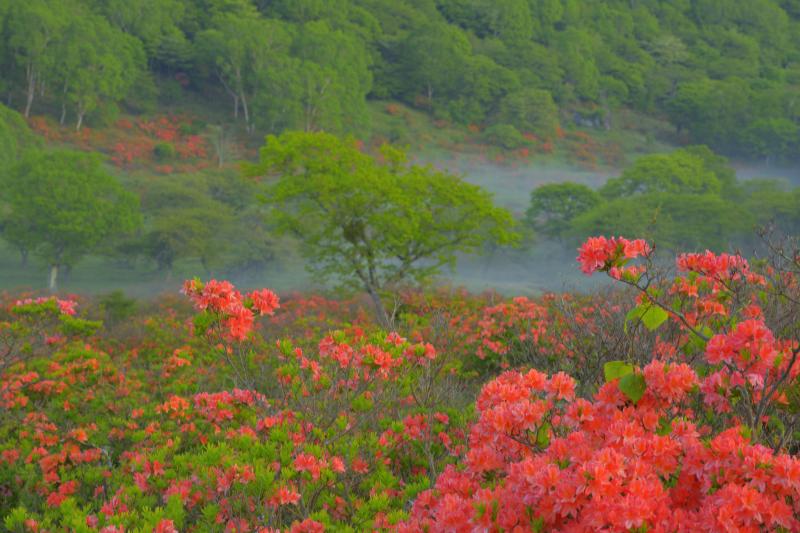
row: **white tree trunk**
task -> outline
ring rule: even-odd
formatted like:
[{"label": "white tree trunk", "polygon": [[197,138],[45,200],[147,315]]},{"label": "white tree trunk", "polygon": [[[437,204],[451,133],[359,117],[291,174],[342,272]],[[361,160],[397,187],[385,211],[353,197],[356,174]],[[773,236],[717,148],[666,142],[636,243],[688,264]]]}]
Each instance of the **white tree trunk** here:
[{"label": "white tree trunk", "polygon": [[79,104],[78,107],[77,118],[76,127],[76,131],[80,131],[82,124],[86,111],[83,105]]},{"label": "white tree trunk", "polygon": [[24,115],[27,118],[29,118],[31,109],[35,94],[35,90],[36,86],[35,81],[35,72],[33,66],[29,64],[27,68],[27,81],[28,83],[26,99],[26,105]]},{"label": "white tree trunk", "polygon": [[49,279],[49,288],[50,292],[55,292],[57,289],[57,279],[59,266],[54,264],[51,267]]}]

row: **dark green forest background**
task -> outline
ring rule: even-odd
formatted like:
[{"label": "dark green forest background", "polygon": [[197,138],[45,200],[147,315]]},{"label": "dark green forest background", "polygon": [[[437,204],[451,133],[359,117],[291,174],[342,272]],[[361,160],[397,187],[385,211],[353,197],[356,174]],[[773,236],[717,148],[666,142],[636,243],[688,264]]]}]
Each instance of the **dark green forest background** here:
[{"label": "dark green forest background", "polygon": [[[450,137],[467,135],[506,154],[550,153],[572,135],[584,151],[602,151],[590,139],[631,128],[644,133],[652,152],[683,145],[669,154],[632,153],[622,142],[620,155],[600,157],[608,183],[571,183],[567,174],[555,184],[534,190],[530,205],[509,204],[528,233],[527,243],[558,242],[569,246],[587,234],[610,233],[656,238],[667,247],[726,248],[751,244],[755,228],[774,221],[781,230],[795,233],[800,223],[800,194],[779,180],[739,181],[726,157],[777,167],[797,164],[800,140],[800,0],[8,0],[0,4],[0,95],[4,104],[0,125],[0,169],[3,178],[23,182],[30,167],[18,163],[24,151],[60,148],[99,152],[116,162],[103,167],[138,199],[141,219],[128,221],[136,230],[111,242],[101,239],[64,262],[68,270],[83,257],[102,257],[125,277],[126,268],[169,276],[182,260],[207,273],[240,273],[264,268],[293,247],[271,237],[269,221],[262,218],[254,184],[242,181],[232,161],[252,158],[264,135],[288,130],[323,131],[352,136],[371,147],[370,139],[413,145],[420,136],[419,119],[444,128]],[[83,130],[116,131],[137,119],[191,113],[146,153],[159,166],[135,167],[143,152],[133,153],[127,140],[104,148],[81,136]],[[2,269],[46,254],[30,238],[5,220]],[[176,171],[174,161],[184,149],[201,158],[206,151],[178,145],[172,137],[204,142],[214,165]],[[72,136],[47,134],[70,130]]]},{"label": "dark green forest background", "polygon": [[[206,95],[228,95],[231,112],[262,133],[292,128],[356,133],[367,128],[367,99],[394,99],[428,110],[435,116],[465,124],[504,125],[549,136],[557,121],[557,108],[582,116],[582,120],[610,125],[620,105],[666,117],[694,141],[722,152],[768,157],[794,157],[798,137],[800,62],[799,2],[788,0],[603,0],[271,0],[10,0],[0,5],[2,89],[6,103],[25,114],[46,108],[78,124],[89,117],[111,113],[119,105],[151,110],[159,92],[177,91],[178,82]],[[159,84],[153,82],[167,76],[173,81]]]}]

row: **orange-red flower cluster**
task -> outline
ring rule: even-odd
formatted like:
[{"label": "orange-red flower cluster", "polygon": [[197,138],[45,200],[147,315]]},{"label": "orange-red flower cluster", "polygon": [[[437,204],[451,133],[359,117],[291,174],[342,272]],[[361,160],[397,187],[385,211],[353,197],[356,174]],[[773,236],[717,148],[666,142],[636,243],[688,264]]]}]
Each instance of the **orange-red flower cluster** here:
[{"label": "orange-red flower cluster", "polygon": [[66,300],[57,298],[53,296],[48,297],[28,298],[19,300],[14,303],[14,308],[19,308],[34,305],[48,304],[50,302],[55,302],[59,312],[65,315],[74,316],[76,313],[77,302],[73,300]]},{"label": "orange-red flower cluster", "polygon": [[603,236],[589,238],[579,249],[579,254],[577,258],[583,272],[588,275],[596,271],[608,271],[619,280],[623,272],[622,268],[627,260],[633,259],[641,256],[646,257],[652,252],[650,245],[642,239],[630,240],[620,237],[607,238]]},{"label": "orange-red flower cluster", "polygon": [[244,296],[228,281],[211,280],[204,284],[196,279],[184,282],[183,292],[192,299],[197,309],[210,312],[225,329],[224,333],[231,338],[241,341],[245,339],[252,330],[255,316],[272,315],[279,306],[279,299],[277,295],[268,289],[254,291]]},{"label": "orange-red flower cluster", "polygon": [[697,387],[697,375],[686,365],[669,365],[656,360],[641,370],[648,386],[641,400],[634,405],[621,394],[614,381],[603,386],[592,402],[571,396],[568,377],[549,377],[537,371],[505,373],[484,387],[477,404],[481,416],[472,429],[465,470],[448,467],[431,490],[421,493],[414,503],[411,520],[401,525],[400,531],[550,530],[569,531],[752,531],[800,528],[796,514],[800,507],[800,460],[748,442],[738,428],[732,428],[704,443],[684,400]]}]

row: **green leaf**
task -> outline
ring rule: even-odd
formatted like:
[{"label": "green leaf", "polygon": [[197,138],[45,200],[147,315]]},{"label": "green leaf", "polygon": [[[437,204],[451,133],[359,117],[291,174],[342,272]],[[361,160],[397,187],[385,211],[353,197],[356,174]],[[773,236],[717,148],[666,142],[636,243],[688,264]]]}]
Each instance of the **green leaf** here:
[{"label": "green leaf", "polygon": [[669,314],[659,306],[650,305],[641,318],[642,323],[651,331],[655,330],[669,318]]},{"label": "green leaf", "polygon": [[622,377],[619,382],[619,388],[622,393],[634,403],[637,403],[643,395],[646,389],[646,383],[643,375],[630,373]]},{"label": "green leaf", "polygon": [[644,311],[641,305],[636,307],[635,307],[628,312],[625,318],[624,329],[624,333],[628,334],[628,323],[633,321],[637,319],[641,319],[641,317]]},{"label": "green leaf", "polygon": [[203,311],[195,315],[193,319],[194,331],[195,336],[199,337],[206,334],[209,328],[214,324],[215,318],[212,314],[207,311]]},{"label": "green leaf", "polygon": [[609,382],[615,379],[623,377],[632,373],[634,369],[633,366],[621,361],[610,361],[604,364],[604,371],[605,381]]},{"label": "green leaf", "polygon": [[643,324],[651,331],[656,329],[669,318],[669,313],[662,308],[648,302],[640,305],[634,308],[626,315],[625,330],[627,334],[627,326],[628,322],[638,319]]},{"label": "green leaf", "polygon": [[551,427],[549,423],[545,423],[538,429],[536,437],[536,445],[543,449],[549,445],[550,441],[550,437],[549,433]]}]

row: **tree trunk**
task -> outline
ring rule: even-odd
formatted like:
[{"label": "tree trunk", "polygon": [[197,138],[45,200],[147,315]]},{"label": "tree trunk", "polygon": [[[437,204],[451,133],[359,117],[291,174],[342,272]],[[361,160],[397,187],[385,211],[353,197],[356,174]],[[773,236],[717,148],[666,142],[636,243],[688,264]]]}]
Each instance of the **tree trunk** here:
[{"label": "tree trunk", "polygon": [[28,265],[28,259],[29,253],[27,249],[20,249],[21,262],[21,266],[23,267],[27,267]]},{"label": "tree trunk", "polygon": [[57,289],[57,279],[59,266],[57,264],[53,264],[51,267],[49,279],[49,288],[50,292],[55,292]]},{"label": "tree trunk", "polygon": [[217,152],[218,162],[218,168],[222,168],[224,164],[224,157],[225,143],[224,130],[222,125],[220,125],[217,137],[216,136],[215,147]]},{"label": "tree trunk", "polygon": [[35,73],[32,65],[29,64],[27,68],[27,81],[28,83],[26,99],[26,106],[24,112],[24,117],[29,118],[31,109],[35,94],[35,90],[36,86],[35,81]]},{"label": "tree trunk", "polygon": [[242,90],[241,94],[240,99],[242,103],[242,107],[245,120],[246,124],[246,129],[248,133],[251,133],[250,124],[250,118],[249,109],[247,103],[246,96]]},{"label": "tree trunk", "polygon": [[62,91],[62,97],[61,114],[59,123],[62,127],[65,123],[67,108],[67,100],[68,82],[65,81]]},{"label": "tree trunk", "polygon": [[379,294],[373,288],[368,288],[367,290],[376,312],[376,318],[380,326],[387,330],[393,329],[392,328],[391,322]]},{"label": "tree trunk", "polygon": [[76,126],[76,131],[80,131],[85,113],[85,111],[82,106],[79,105]]}]

